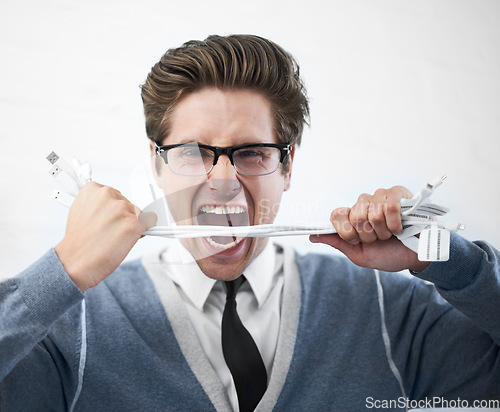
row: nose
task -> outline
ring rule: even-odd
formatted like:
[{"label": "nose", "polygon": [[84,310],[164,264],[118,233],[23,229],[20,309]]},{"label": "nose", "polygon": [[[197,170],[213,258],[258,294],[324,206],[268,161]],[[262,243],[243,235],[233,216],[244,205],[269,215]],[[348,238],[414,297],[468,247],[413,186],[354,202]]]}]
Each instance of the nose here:
[{"label": "nose", "polygon": [[222,179],[232,179],[236,178],[237,173],[229,158],[226,154],[221,154],[217,160],[217,163],[213,167],[208,176],[209,178]]},{"label": "nose", "polygon": [[213,168],[208,175],[208,181],[215,203],[226,203],[235,198],[240,192],[242,188],[241,184],[237,177],[237,172],[226,155],[221,155],[218,160],[217,164]]}]

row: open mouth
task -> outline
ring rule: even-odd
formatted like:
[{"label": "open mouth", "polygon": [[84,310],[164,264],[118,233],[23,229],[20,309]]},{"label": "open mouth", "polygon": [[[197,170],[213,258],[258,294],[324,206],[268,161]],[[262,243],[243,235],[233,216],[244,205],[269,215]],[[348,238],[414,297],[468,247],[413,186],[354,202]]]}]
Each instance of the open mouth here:
[{"label": "open mouth", "polygon": [[[247,209],[241,206],[225,206],[205,205],[200,208],[197,215],[197,223],[200,225],[227,226],[245,226],[249,224],[249,218]],[[243,239],[242,237],[226,236],[212,236],[205,238],[210,245],[216,248],[223,250],[231,248],[237,245]]]}]

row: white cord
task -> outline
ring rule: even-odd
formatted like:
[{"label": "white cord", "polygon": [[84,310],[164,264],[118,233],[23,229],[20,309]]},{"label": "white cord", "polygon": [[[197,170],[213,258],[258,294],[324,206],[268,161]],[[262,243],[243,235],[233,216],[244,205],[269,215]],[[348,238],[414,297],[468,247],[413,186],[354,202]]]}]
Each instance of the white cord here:
[{"label": "white cord", "polygon": [[92,173],[90,165],[88,162],[82,164],[78,159],[73,159],[72,164],[59,157],[55,152],[51,152],[46,158],[53,166],[49,172],[56,181],[62,190],[55,190],[52,194],[52,198],[56,200],[66,207],[70,207],[79,191],[91,178]]},{"label": "white cord", "polygon": [[61,188],[63,188],[66,193],[71,196],[76,197],[81,187],[78,182],[72,174],[68,172],[68,169],[63,169],[60,163],[58,164],[56,163],[49,172],[56,181]]},{"label": "white cord", "polygon": [[390,368],[399,385],[403,399],[407,399],[406,391],[405,390],[403,380],[400,372],[393,358],[390,338],[387,329],[385,313],[384,295],[383,290],[382,284],[380,278],[380,273],[376,268],[374,271],[377,289],[378,300],[380,313],[382,338],[384,343],[387,361]]},{"label": "white cord", "polygon": [[285,236],[297,235],[326,234],[336,233],[335,229],[332,224],[312,226],[300,225],[290,225],[262,224],[264,225],[242,226],[222,226],[200,225],[189,225],[154,227],[144,232],[145,235],[159,236],[177,238],[189,238],[213,236],[258,237]]},{"label": "white cord", "polygon": [[[408,215],[414,211],[418,206],[420,206],[423,201],[430,197],[430,196],[436,188],[440,186],[447,177],[446,175],[441,176],[443,177],[437,178],[430,182],[415,196],[410,200],[414,200],[415,202],[409,209],[402,212],[402,215]],[[402,204],[409,202],[402,201]]]},{"label": "white cord", "polygon": [[[445,175],[430,182],[415,196],[411,199],[402,199],[401,202],[403,232],[397,237],[404,245],[418,254],[418,259],[422,261],[446,261],[449,259],[450,243],[450,231],[464,230],[465,226],[457,222],[436,222],[435,216],[442,216],[448,212],[448,209],[442,207],[431,203],[423,203],[446,178]],[[419,238],[415,237],[419,234]]]},{"label": "white cord", "polygon": [[75,197],[67,193],[63,192],[60,190],[55,189],[53,192],[51,197],[56,200],[63,205],[69,208],[72,204],[75,198]]},{"label": "white cord", "polygon": [[85,369],[87,353],[87,336],[86,313],[86,302],[83,298],[81,305],[81,325],[80,354],[78,372],[78,381],[76,391],[69,409],[69,412],[73,412],[73,411],[80,396],[83,385],[83,381]]},{"label": "white cord", "polygon": [[[411,199],[401,199],[401,219],[404,231],[396,237],[407,247],[419,254],[419,260],[447,260],[449,251],[449,232],[463,230],[465,226],[457,222],[441,221],[437,222],[434,218],[444,215],[448,212],[447,208],[429,202],[423,203],[445,179],[446,175],[429,182],[418,194]],[[172,238],[189,238],[219,236],[246,237],[267,237],[328,234],[336,233],[335,229],[332,224],[322,225],[290,225],[267,224],[263,225],[243,226],[180,225],[176,226],[156,226],[145,231],[144,235]],[[53,192],[52,197],[68,208],[71,205],[79,190],[87,182],[91,180],[92,174],[90,163],[81,163],[74,158],[72,166],[53,152],[46,158],[53,166],[50,172],[62,189]],[[432,227],[433,237],[429,234]],[[415,236],[421,234],[420,240]]]}]

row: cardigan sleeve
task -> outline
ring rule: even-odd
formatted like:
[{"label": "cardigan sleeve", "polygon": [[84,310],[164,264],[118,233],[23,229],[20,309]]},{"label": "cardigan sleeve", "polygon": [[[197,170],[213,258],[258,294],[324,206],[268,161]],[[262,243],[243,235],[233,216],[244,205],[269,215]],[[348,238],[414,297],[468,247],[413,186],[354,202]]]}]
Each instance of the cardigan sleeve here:
[{"label": "cardigan sleeve", "polygon": [[500,304],[500,253],[485,242],[471,242],[453,234],[449,261],[432,263],[423,271],[416,274],[424,282],[414,279],[405,285],[403,281],[394,289],[394,276],[382,276],[384,284],[388,333],[391,339],[393,357],[402,375],[407,396],[411,399],[426,399],[467,400],[470,407],[475,400],[500,399]]},{"label": "cardigan sleeve", "polygon": [[500,346],[500,252],[487,243],[483,242],[470,242],[453,233],[450,252],[450,260],[446,262],[434,262],[425,270],[416,275],[422,279],[433,283],[441,296],[473,322],[481,329],[489,334],[496,344]]},{"label": "cardigan sleeve", "polygon": [[42,340],[47,336],[50,326],[73,306],[82,301],[84,295],[71,280],[65,271],[55,252],[51,249],[35,263],[15,277],[0,282],[0,383],[23,358],[27,357]]}]

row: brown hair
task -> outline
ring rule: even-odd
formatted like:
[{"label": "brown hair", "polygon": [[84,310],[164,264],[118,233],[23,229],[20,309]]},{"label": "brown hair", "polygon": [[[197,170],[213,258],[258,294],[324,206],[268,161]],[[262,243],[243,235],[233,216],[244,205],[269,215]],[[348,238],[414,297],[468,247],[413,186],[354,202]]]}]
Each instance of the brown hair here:
[{"label": "brown hair", "polygon": [[214,87],[222,89],[250,89],[259,92],[269,99],[275,120],[275,131],[279,142],[300,145],[304,124],[308,124],[309,116],[309,109],[306,91],[299,74],[299,67],[291,55],[271,41],[254,35],[233,35],[225,37],[214,35],[203,41],[190,41],[177,48],[168,50],[153,67],[141,89],[144,108],[147,136],[159,145],[168,135],[170,126],[169,121],[173,110],[182,97],[206,87]]}]

